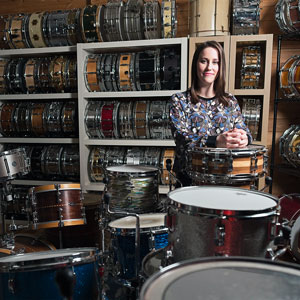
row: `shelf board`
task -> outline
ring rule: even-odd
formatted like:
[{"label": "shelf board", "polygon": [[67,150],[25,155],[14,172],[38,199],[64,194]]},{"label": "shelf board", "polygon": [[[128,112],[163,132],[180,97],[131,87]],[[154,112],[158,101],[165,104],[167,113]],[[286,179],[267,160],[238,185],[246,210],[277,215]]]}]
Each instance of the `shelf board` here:
[{"label": "shelf board", "polygon": [[31,94],[27,93],[29,94],[4,94],[0,95],[0,100],[28,100],[36,100],[53,99],[57,100],[58,99],[69,99],[78,98],[78,94],[76,93],[53,93],[35,94]]},{"label": "shelf board", "polygon": [[73,144],[71,143],[77,144],[79,143],[79,139],[77,138],[38,138],[40,137],[32,138],[28,138],[14,137],[8,138],[10,137],[0,137],[0,143],[16,143],[21,144],[19,143],[27,144],[25,143],[32,144]]},{"label": "shelf board", "polygon": [[[45,185],[62,184],[70,184],[74,183],[75,181],[60,181],[42,180],[31,180],[21,179],[17,179],[10,182],[14,185],[23,185],[36,186]],[[78,180],[77,182],[79,182],[79,178]]]},{"label": "shelf board", "polygon": [[152,91],[127,91],[107,92],[83,92],[83,98],[119,98],[138,97],[170,97],[174,94],[182,91],[178,90],[154,90]]},{"label": "shelf board", "polygon": [[99,140],[93,139],[85,139],[84,142],[85,145],[95,145],[116,146],[163,146],[172,147],[176,146],[174,140],[167,140],[137,139],[133,140],[121,139],[97,139]]}]

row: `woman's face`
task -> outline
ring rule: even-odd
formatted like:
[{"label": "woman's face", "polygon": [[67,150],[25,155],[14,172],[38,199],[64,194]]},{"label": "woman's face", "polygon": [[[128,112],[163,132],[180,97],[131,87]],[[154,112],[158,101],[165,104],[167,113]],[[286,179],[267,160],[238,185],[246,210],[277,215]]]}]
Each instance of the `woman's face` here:
[{"label": "woman's face", "polygon": [[197,74],[200,86],[201,87],[205,86],[209,86],[213,84],[218,75],[219,69],[219,58],[218,51],[214,48],[210,47],[206,47],[208,48],[203,49],[199,56],[197,63]]}]

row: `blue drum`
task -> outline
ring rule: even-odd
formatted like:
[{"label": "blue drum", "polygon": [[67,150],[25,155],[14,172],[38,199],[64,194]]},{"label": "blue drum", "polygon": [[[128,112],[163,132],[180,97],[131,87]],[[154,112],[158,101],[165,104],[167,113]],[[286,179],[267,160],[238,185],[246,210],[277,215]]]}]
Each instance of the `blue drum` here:
[{"label": "blue drum", "polygon": [[[115,220],[109,223],[110,230],[112,234],[112,251],[116,261],[116,265],[119,269],[119,277],[123,279],[130,280],[136,277],[135,241],[136,225],[136,217],[130,216]],[[166,247],[168,244],[168,229],[165,225],[165,213],[152,213],[148,214],[140,214],[140,250],[139,254],[140,258],[140,266],[144,257],[153,250],[157,250]]]},{"label": "blue drum", "polygon": [[88,299],[100,299],[100,285],[98,268],[99,254],[96,248],[71,248],[69,249],[61,249],[53,251],[45,251],[33,253],[18,254],[0,258],[0,299],[5,299],[22,300],[26,299],[35,300],[54,300],[71,299],[75,300]]}]

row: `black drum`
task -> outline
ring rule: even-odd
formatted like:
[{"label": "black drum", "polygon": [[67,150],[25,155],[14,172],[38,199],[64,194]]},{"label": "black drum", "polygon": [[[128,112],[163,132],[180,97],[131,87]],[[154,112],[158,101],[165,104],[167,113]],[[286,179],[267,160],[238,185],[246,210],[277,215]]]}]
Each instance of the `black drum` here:
[{"label": "black drum", "polygon": [[8,89],[10,93],[26,93],[26,86],[24,76],[24,67],[27,60],[28,59],[22,58],[17,58],[15,59],[11,59],[8,64],[7,66],[6,73],[6,80]]}]

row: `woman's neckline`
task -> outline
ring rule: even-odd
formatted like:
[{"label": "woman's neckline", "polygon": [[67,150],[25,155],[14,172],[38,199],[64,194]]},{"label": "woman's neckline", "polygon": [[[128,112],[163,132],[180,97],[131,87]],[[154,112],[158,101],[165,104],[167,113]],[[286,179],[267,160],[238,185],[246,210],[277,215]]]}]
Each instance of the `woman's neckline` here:
[{"label": "woman's neckline", "polygon": [[206,101],[211,100],[212,100],[216,98],[216,95],[212,97],[207,98],[209,97],[205,97],[198,95],[197,94],[198,98],[205,100],[208,100]]}]

